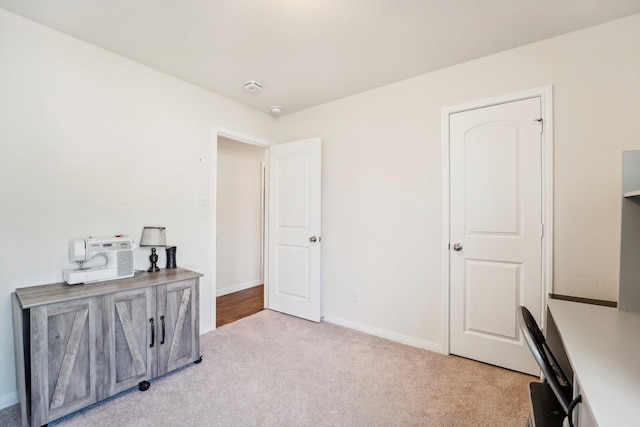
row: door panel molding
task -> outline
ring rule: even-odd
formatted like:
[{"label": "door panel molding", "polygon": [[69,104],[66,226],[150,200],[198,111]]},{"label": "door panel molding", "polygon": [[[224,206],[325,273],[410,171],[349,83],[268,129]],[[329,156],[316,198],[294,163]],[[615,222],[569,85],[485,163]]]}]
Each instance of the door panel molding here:
[{"label": "door panel molding", "polygon": [[[542,219],[544,226],[542,232],[542,279],[541,306],[543,311],[546,306],[547,295],[553,292],[553,138],[553,87],[549,85],[519,92],[499,96],[444,108],[441,115],[442,179],[442,274],[443,336],[443,353],[450,354],[450,341],[449,337],[450,321],[450,248],[455,242],[450,242],[450,131],[449,127],[451,115],[458,113],[537,97],[541,98],[542,120],[541,125],[542,135]],[[537,317],[542,321],[541,326],[545,328],[543,312]]]},{"label": "door panel molding", "polygon": [[175,362],[179,357],[180,346],[183,340],[182,338],[182,334],[186,318],[186,314],[191,300],[191,288],[186,288],[182,291],[182,295],[176,321],[175,332],[172,338],[170,348],[168,359],[168,363],[171,364]]},{"label": "door panel molding", "polygon": [[115,304],[117,314],[121,324],[129,351],[133,360],[133,365],[138,376],[146,373],[146,364],[141,352],[137,341],[135,337],[135,332],[129,311],[125,302],[121,301]]},{"label": "door panel molding", "polygon": [[50,406],[50,410],[60,407],[65,401],[65,395],[71,379],[72,372],[81,342],[83,334],[88,317],[88,308],[75,312],[74,320],[69,335],[65,352],[64,353],[59,375],[56,384]]}]

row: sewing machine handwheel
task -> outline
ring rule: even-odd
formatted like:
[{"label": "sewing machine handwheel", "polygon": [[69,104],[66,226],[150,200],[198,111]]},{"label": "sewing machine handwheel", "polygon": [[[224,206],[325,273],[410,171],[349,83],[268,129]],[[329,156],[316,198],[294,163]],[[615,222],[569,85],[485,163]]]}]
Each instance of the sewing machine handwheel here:
[{"label": "sewing machine handwheel", "polygon": [[150,383],[149,381],[143,381],[139,383],[139,391],[145,391],[149,389],[151,384]]}]

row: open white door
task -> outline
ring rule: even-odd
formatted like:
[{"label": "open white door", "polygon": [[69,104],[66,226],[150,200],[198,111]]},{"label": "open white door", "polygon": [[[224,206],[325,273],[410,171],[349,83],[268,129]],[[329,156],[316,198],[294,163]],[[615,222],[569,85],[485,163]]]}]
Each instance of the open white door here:
[{"label": "open white door", "polygon": [[321,320],[321,141],[319,137],[305,140],[276,145],[269,148],[269,210],[268,240],[269,308],[281,312],[317,322]]}]

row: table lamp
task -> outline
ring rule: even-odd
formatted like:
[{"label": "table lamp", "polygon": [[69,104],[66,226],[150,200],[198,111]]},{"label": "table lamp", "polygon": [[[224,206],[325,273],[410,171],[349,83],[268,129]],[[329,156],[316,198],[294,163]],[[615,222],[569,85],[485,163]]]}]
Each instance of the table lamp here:
[{"label": "table lamp", "polygon": [[154,227],[144,226],[140,243],[140,247],[151,247],[151,254],[149,258],[151,263],[151,265],[147,271],[150,272],[156,272],[160,270],[157,265],[158,257],[156,253],[156,247],[166,246],[166,231],[165,227]]}]

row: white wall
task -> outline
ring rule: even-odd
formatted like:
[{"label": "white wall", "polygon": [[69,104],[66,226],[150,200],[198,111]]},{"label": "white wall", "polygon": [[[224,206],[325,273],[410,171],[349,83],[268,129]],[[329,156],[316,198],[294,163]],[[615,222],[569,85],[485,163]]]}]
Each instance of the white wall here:
[{"label": "white wall", "polygon": [[[280,118],[279,141],[293,140],[311,136],[323,137],[323,309],[326,319],[438,349],[443,343],[441,215],[441,112],[444,107],[548,85],[554,85],[555,155],[554,175],[555,219],[554,289],[556,293],[611,300],[617,300],[622,150],[640,149],[640,14],[632,17],[505,52],[421,76]],[[352,289],[359,289],[360,302],[351,301]]]},{"label": "white wall", "polygon": [[[0,9],[0,233],[3,243],[0,248],[0,408],[16,402],[10,294],[15,288],[62,281],[62,269],[73,267],[68,261],[67,248],[69,239],[74,237],[110,235],[116,233],[131,234],[138,243],[143,225],[162,225],[167,227],[168,243],[178,246],[177,258],[178,266],[205,273],[201,283],[201,328],[204,332],[214,327],[215,294],[212,290],[212,213],[210,196],[212,192],[213,125],[269,141],[275,121],[269,116],[49,29]],[[138,249],[135,268],[148,268],[148,249]],[[195,204],[199,193],[210,199],[203,204]],[[164,266],[164,251],[159,251],[160,266]]]},{"label": "white wall", "polygon": [[216,291],[219,296],[262,284],[262,164],[265,160],[265,152],[264,148],[219,137],[217,148],[217,188],[216,197],[217,201],[216,232],[217,242],[216,259]]}]

